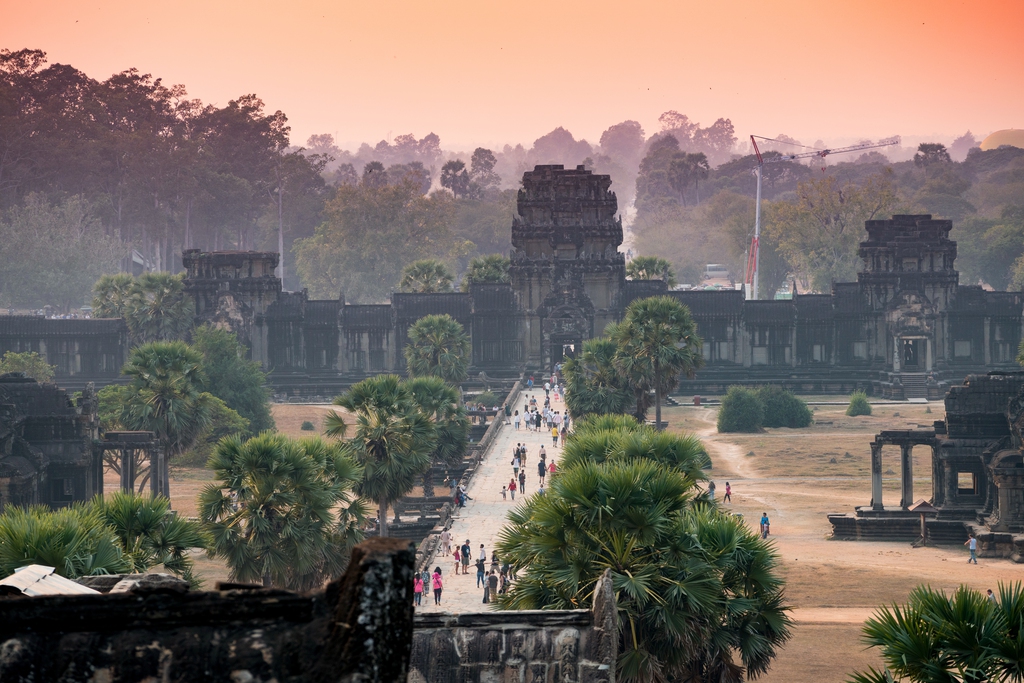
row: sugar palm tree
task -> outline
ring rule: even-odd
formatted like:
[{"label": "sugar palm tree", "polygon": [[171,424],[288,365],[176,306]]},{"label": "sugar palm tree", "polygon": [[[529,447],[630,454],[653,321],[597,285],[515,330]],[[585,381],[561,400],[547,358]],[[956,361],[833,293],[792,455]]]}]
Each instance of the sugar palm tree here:
[{"label": "sugar palm tree", "polygon": [[502,254],[493,254],[474,258],[470,262],[462,281],[462,291],[469,291],[470,285],[474,283],[505,283],[510,282],[510,259]]},{"label": "sugar palm tree", "polygon": [[616,349],[615,342],[607,338],[597,338],[585,341],[577,358],[568,359],[563,365],[566,388],[565,396],[566,406],[573,417],[577,419],[594,414],[616,414],[629,412],[634,402],[633,393],[617,370],[614,364]]},{"label": "sugar palm tree", "polygon": [[706,478],[702,471],[712,464],[702,441],[697,436],[659,432],[646,425],[638,425],[633,421],[637,428],[627,431],[615,428],[607,429],[595,429],[589,424],[577,428],[565,444],[560,463],[564,470],[586,462],[596,463],[647,460],[669,467],[684,476],[689,486]]},{"label": "sugar palm tree", "polygon": [[435,376],[455,385],[465,380],[470,359],[470,346],[469,339],[460,323],[447,314],[425,316],[416,321],[409,329],[407,335],[409,340],[404,352],[408,371],[411,377]]},{"label": "sugar palm tree", "polygon": [[906,605],[881,608],[863,627],[863,641],[871,647],[879,647],[886,669],[854,674],[850,683],[943,683],[955,681],[965,683],[1024,681],[1024,593],[1020,583],[998,586],[998,599],[994,601],[966,586],[961,586],[951,596],[923,585],[913,590]]},{"label": "sugar palm tree", "polygon": [[169,497],[168,465],[169,459],[191,447],[210,425],[214,399],[210,394],[203,391],[205,376],[202,370],[202,356],[182,341],[152,342],[135,348],[122,372],[131,379],[127,400],[116,420],[130,429],[151,431],[155,433],[160,444],[159,467],[151,469],[150,476],[158,476],[158,492]]},{"label": "sugar palm tree", "polygon": [[135,278],[126,272],[113,275],[104,275],[94,284],[92,306],[92,316],[98,318],[126,318],[126,313],[131,296],[136,284]]},{"label": "sugar palm tree", "polygon": [[432,259],[414,261],[404,269],[400,287],[403,292],[424,293],[451,292],[455,275],[443,262]]},{"label": "sugar palm tree", "polygon": [[[438,377],[417,377],[405,382],[421,412],[433,420],[436,434],[436,445],[431,455],[431,465],[451,466],[460,463],[466,450],[470,424],[465,408],[460,405],[460,397],[457,389]],[[432,468],[428,467],[423,474],[424,496],[433,496],[433,483],[430,474]]]},{"label": "sugar palm tree", "polygon": [[[430,465],[437,438],[433,421],[420,410],[407,386],[395,375],[382,375],[365,379],[351,387],[347,393],[334,399],[334,404],[344,408],[356,416],[355,433],[344,446],[364,468],[363,476],[356,489],[359,494],[378,503],[378,519],[380,536],[387,536],[387,510],[393,502],[410,491],[418,478]],[[332,412],[325,421],[326,431],[329,436],[344,436],[348,429],[340,416]]]},{"label": "sugar palm tree", "polygon": [[635,256],[626,266],[626,277],[632,280],[663,280],[670,289],[677,283],[671,263],[664,258],[649,256]]},{"label": "sugar palm tree", "polygon": [[135,343],[141,344],[153,341],[164,341],[181,339],[193,325],[195,313],[193,300],[184,290],[183,278],[165,273],[145,273],[137,279],[129,297],[126,308],[126,322]]},{"label": "sugar palm tree", "polygon": [[218,481],[205,487],[199,497],[200,516],[212,537],[211,553],[226,559],[233,579],[297,590],[319,588],[325,582],[340,575],[347,563],[351,547],[362,538],[360,527],[365,515],[365,505],[353,495],[363,471],[339,444],[316,438],[295,441],[277,433],[265,432],[244,442],[235,436],[221,440],[208,465]]},{"label": "sugar palm tree", "polygon": [[517,581],[497,602],[502,609],[551,609],[586,608],[591,601],[595,584],[606,569],[611,571],[619,611],[620,639],[618,678],[623,681],[710,680],[738,683],[744,680],[744,666],[753,676],[762,671],[789,634],[775,558],[768,545],[737,520],[709,506],[694,507],[694,483],[671,467],[649,460],[622,460],[601,464],[583,461],[562,471],[551,483],[547,495],[531,497],[509,514],[509,525],[500,533],[497,552],[520,569]]},{"label": "sugar palm tree", "polygon": [[141,572],[160,564],[173,573],[195,583],[192,571],[193,565],[189,551],[207,548],[207,539],[201,527],[197,522],[170,513],[170,502],[166,497],[143,495],[132,492],[117,491],[110,495],[97,497],[89,504],[103,522],[115,532],[125,553],[131,560],[135,570]]},{"label": "sugar palm tree", "polygon": [[633,301],[627,307],[622,321],[614,329],[612,337],[617,346],[614,366],[629,380],[637,396],[639,413],[641,400],[650,392],[654,392],[656,411],[656,427],[661,430],[661,405],[663,397],[677,386],[680,373],[692,378],[696,370],[703,366],[702,342],[697,333],[696,325],[688,309],[670,296],[658,296]]}]

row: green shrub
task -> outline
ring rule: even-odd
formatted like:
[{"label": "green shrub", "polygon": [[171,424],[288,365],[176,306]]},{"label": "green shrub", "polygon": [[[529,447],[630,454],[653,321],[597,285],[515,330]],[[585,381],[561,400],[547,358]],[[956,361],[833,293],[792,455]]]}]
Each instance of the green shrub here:
[{"label": "green shrub", "polygon": [[302,422],[300,429],[303,431],[315,431],[315,427],[313,423],[307,420]]},{"label": "green shrub", "polygon": [[812,414],[805,401],[797,397],[793,393],[775,385],[767,385],[760,388],[757,392],[757,396],[764,406],[764,419],[763,426],[770,427],[804,428],[810,425],[812,421]]},{"label": "green shrub", "polygon": [[860,390],[851,394],[849,407],[847,408],[846,415],[849,416],[872,415],[872,409],[865,393]]},{"label": "green shrub", "polygon": [[717,423],[718,432],[756,432],[760,430],[764,422],[764,406],[755,392],[739,386],[731,386],[722,401]]}]

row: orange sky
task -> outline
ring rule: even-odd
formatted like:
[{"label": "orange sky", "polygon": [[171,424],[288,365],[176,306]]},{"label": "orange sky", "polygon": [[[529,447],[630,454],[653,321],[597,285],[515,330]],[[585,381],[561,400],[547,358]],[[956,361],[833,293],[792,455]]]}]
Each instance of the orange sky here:
[{"label": "orange sky", "polygon": [[607,125],[634,118],[653,134],[659,113],[674,108],[707,126],[720,116],[732,118],[738,135],[787,133],[809,144],[819,138],[831,144],[862,136],[950,137],[969,128],[977,134],[1024,125],[1024,3],[1019,0],[760,0],[566,1],[554,0],[417,2],[405,0],[326,1],[199,0],[0,0],[0,47],[45,49],[51,61],[69,63],[100,79],[131,66],[187,87],[191,95],[219,105],[250,91],[289,115],[296,144],[315,132],[332,132],[341,141],[377,141],[391,134],[437,132],[445,148],[532,140],[560,125],[595,143]]}]

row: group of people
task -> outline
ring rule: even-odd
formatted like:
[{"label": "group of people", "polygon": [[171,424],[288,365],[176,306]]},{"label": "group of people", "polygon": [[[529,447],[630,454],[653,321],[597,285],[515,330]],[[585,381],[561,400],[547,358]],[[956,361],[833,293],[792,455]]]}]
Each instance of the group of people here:
[{"label": "group of people", "polygon": [[444,481],[449,485],[451,498],[454,505],[458,508],[464,507],[467,501],[473,499],[468,496],[465,482],[458,482],[450,476]]},{"label": "group of people", "polygon": [[[511,464],[513,472],[509,484],[503,487],[501,493],[503,501],[510,496],[514,502],[516,493],[525,494],[527,477],[526,472],[526,465],[528,452],[526,443],[517,443],[513,450]],[[549,464],[547,460],[547,454],[542,443],[539,452],[539,460],[537,464],[538,478],[538,495],[545,495],[545,480],[549,473],[553,475],[557,469],[553,458]]]},{"label": "group of people", "polygon": [[[490,556],[490,564],[488,570],[488,554],[484,545],[480,543],[475,562],[477,581],[476,586],[483,589],[483,603],[490,603],[495,595],[506,592],[509,584],[514,577],[514,569],[507,563],[500,563],[497,553],[493,551]],[[470,539],[465,539],[464,544],[452,546],[452,533],[445,527],[440,536],[439,555],[444,556],[452,555],[454,565],[454,574],[468,574],[473,552]],[[422,605],[422,596],[429,586],[433,591],[435,605],[440,605],[443,588],[442,568],[438,564],[432,573],[425,571],[413,577],[413,605]]]}]

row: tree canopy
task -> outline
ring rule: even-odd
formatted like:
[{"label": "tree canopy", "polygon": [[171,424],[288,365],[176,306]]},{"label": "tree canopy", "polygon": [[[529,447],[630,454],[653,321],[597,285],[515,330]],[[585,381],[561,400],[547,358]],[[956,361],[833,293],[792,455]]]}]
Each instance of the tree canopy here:
[{"label": "tree canopy", "polygon": [[414,377],[431,376],[439,377],[452,384],[457,384],[465,380],[470,360],[471,349],[469,339],[460,323],[447,314],[425,316],[414,323],[407,332],[408,342],[404,351],[407,367],[410,375]]}]

